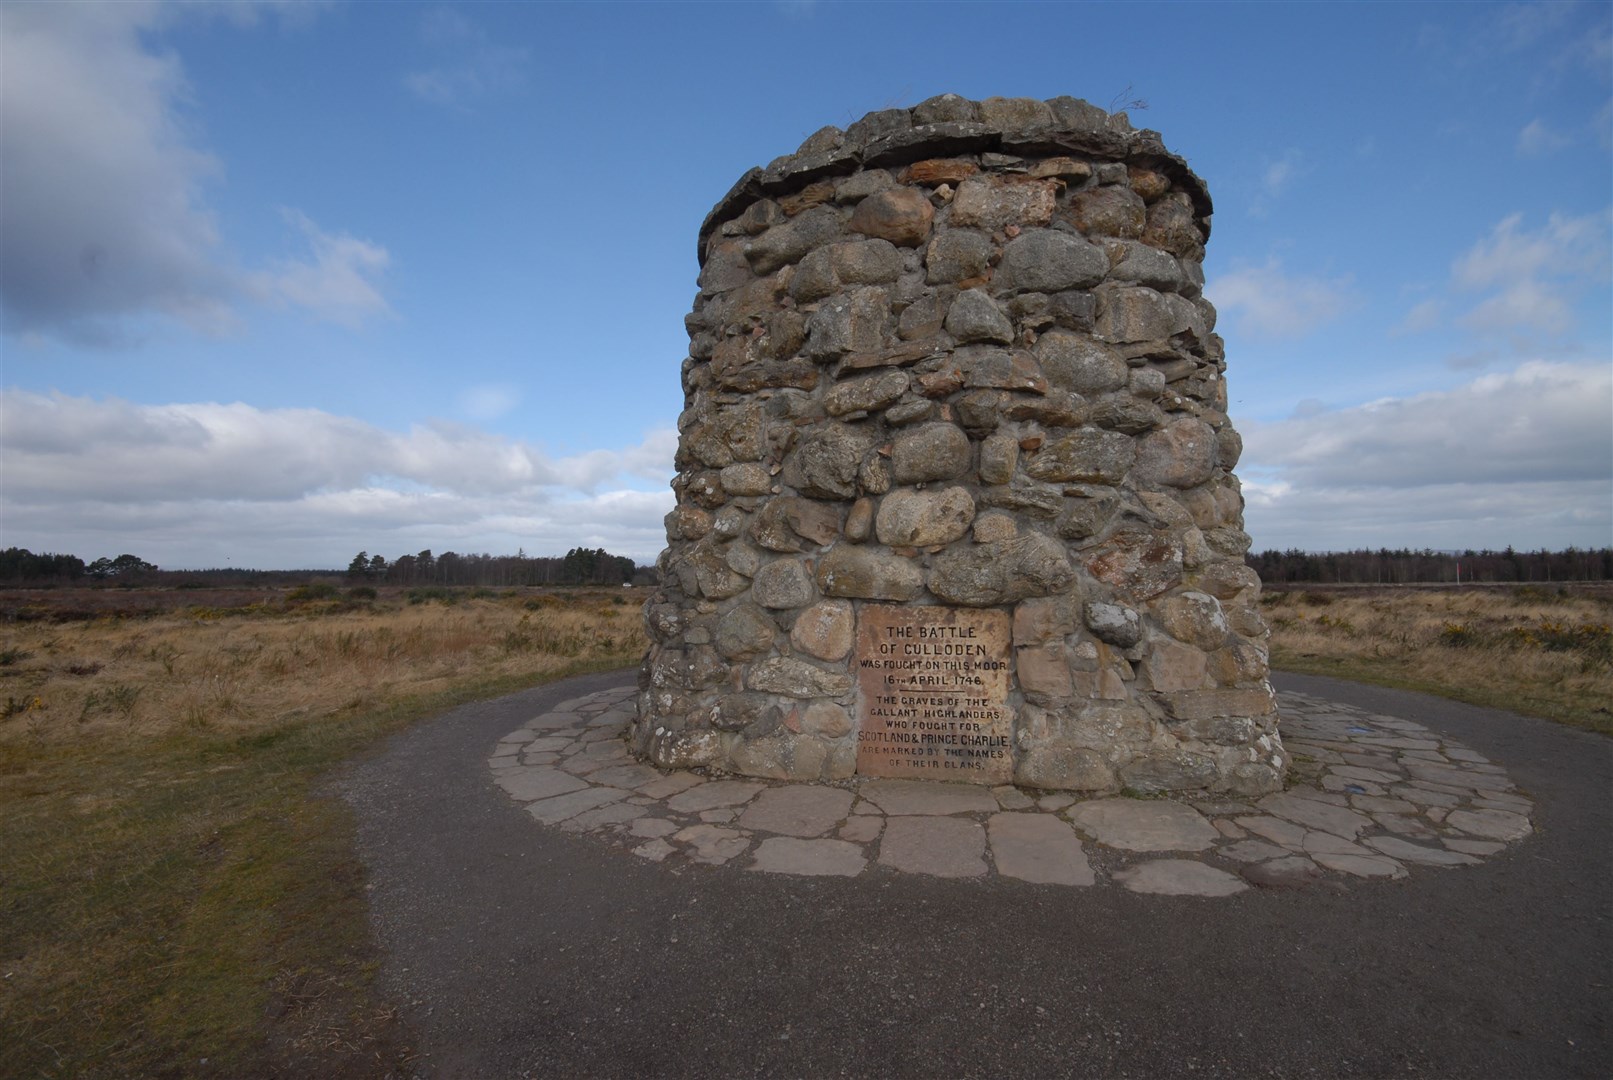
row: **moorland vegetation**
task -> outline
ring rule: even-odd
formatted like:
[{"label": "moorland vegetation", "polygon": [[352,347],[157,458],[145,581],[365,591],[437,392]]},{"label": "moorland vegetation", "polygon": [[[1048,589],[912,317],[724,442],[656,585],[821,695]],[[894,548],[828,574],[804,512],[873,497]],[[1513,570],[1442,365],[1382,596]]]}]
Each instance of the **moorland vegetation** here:
[{"label": "moorland vegetation", "polygon": [[620,588],[553,590],[310,584],[275,590],[39,589],[0,592],[0,966],[0,1038],[8,1074],[22,1076],[155,1076],[384,1075],[401,1071],[409,1043],[391,1008],[372,993],[373,951],[349,815],[338,801],[321,794],[321,777],[388,734],[447,708],[578,673],[631,666],[645,650],[637,593]]},{"label": "moorland vegetation", "polygon": [[1613,585],[1577,584],[1438,587],[1307,586],[1303,588],[1266,587],[1261,608],[1272,630],[1271,662],[1274,669],[1325,675],[1421,691],[1553,720],[1613,736]]}]

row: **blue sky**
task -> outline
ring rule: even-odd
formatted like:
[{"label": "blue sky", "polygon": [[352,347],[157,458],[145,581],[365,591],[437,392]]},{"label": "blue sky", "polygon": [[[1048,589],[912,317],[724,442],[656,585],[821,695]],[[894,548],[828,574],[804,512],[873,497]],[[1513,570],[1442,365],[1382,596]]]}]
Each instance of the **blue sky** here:
[{"label": "blue sky", "polygon": [[1608,4],[120,4],[0,2],[0,543],[95,557],[129,551],[165,566],[343,567],[357,550],[561,553],[581,543],[650,561],[662,546],[699,222],[745,169],[791,151],[815,129],[939,94],[1084,97],[1154,129],[1206,179],[1217,205],[1205,273],[1227,345],[1232,414],[1248,445],[1241,468],[1255,548],[1602,546],[1613,542],[1613,332],[1609,263],[1613,215],[1613,37]]}]

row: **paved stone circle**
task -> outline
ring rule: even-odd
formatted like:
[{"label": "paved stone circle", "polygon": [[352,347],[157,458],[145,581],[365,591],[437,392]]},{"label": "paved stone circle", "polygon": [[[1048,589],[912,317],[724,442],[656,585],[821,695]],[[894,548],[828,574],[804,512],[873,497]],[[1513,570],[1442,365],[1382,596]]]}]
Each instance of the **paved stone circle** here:
[{"label": "paved stone circle", "polygon": [[627,686],[568,700],[501,739],[489,760],[495,782],[542,825],[596,837],[646,860],[674,867],[693,863],[795,875],[923,874],[952,878],[1006,877],[1069,888],[1116,884],[1136,892],[1202,896],[1229,896],[1253,887],[1288,889],[1336,885],[1349,878],[1398,879],[1411,872],[1473,865],[1531,834],[1532,800],[1514,786],[1501,765],[1413,721],[1293,693],[1280,694],[1283,740],[1293,757],[1288,790],[1249,800],[1197,796],[1129,798],[868,778],[811,784],[744,779],[687,770],[663,771],[632,759],[626,741],[635,690]]}]

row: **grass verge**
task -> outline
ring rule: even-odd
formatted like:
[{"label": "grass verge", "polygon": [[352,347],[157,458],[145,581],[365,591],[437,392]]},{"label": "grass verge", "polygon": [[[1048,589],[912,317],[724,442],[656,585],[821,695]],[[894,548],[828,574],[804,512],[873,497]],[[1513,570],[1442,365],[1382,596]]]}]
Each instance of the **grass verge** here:
[{"label": "grass verge", "polygon": [[[264,628],[252,617],[233,627],[199,619],[195,635],[140,619],[82,635],[106,651],[94,662],[61,644],[14,640],[8,647],[36,660],[29,698],[69,702],[60,680],[82,682],[96,662],[133,691],[134,716],[76,708],[94,690],[77,687],[74,708],[16,714],[0,730],[0,1029],[5,1075],[50,1077],[379,1076],[406,1071],[410,1035],[371,983],[378,959],[368,928],[363,871],[354,854],[352,818],[343,804],[317,794],[322,776],[378,740],[449,708],[578,674],[622,667],[637,661],[636,612],[595,611],[612,626],[611,645],[557,657],[518,640],[526,669],[477,674],[472,657],[509,655],[510,635],[531,637],[529,612],[514,606],[507,616],[489,610],[479,633],[456,632],[454,654],[426,658],[456,670],[425,685],[387,677],[361,640],[347,651],[366,672],[363,694],[331,672],[329,697],[260,708],[256,681],[238,677],[228,718],[158,715],[151,705],[167,694],[191,702],[194,688],[163,689],[176,675],[149,643],[158,633],[211,672],[217,664],[204,638]],[[145,683],[119,662],[120,634],[133,635],[157,666]],[[285,675],[267,648],[259,650],[263,695],[273,699]],[[342,627],[304,621],[281,629],[341,641]],[[41,712],[59,721],[40,728]]]}]

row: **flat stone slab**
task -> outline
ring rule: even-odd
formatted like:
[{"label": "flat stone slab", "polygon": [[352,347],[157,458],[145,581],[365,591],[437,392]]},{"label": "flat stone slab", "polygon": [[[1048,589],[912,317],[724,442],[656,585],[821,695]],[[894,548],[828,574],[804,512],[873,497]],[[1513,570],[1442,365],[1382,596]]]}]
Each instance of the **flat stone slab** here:
[{"label": "flat stone slab", "polygon": [[588,782],[555,769],[542,766],[531,766],[499,776],[496,783],[518,801],[527,802],[544,799],[589,787]]},{"label": "flat stone slab", "polygon": [[1218,830],[1196,810],[1182,804],[1159,800],[1101,799],[1078,804],[1069,811],[1069,818],[1077,826],[1105,845],[1131,851],[1198,851],[1212,846],[1221,838]]},{"label": "flat stone slab", "polygon": [[1250,839],[1222,847],[1218,850],[1218,854],[1241,862],[1258,862],[1283,858],[1289,854],[1285,849],[1261,840]]},{"label": "flat stone slab", "polygon": [[986,842],[985,830],[976,822],[958,818],[938,816],[888,818],[879,847],[879,864],[898,870],[943,877],[973,877],[985,875],[987,868],[984,857]]},{"label": "flat stone slab", "polygon": [[525,808],[535,819],[545,824],[557,824],[583,812],[605,804],[618,801],[628,795],[626,791],[605,787],[590,787],[533,803]]},{"label": "flat stone slab", "polygon": [[1337,806],[1319,800],[1301,797],[1290,792],[1284,792],[1263,797],[1257,804],[1262,810],[1295,823],[1330,833],[1348,839],[1353,839],[1364,829],[1373,824],[1369,818],[1345,807]]},{"label": "flat stone slab", "polygon": [[746,781],[717,781],[700,785],[667,799],[666,804],[669,809],[681,813],[698,813],[702,811],[744,804],[765,788],[764,784]]},{"label": "flat stone slab", "polygon": [[646,815],[647,811],[645,807],[619,802],[613,802],[583,812],[561,823],[561,828],[567,831],[578,832],[590,832],[605,826],[630,822]]},{"label": "flat stone slab", "polygon": [[1443,848],[1435,848],[1409,842],[1396,837],[1379,837],[1370,837],[1366,843],[1381,853],[1396,860],[1434,865],[1453,866],[1477,864],[1480,860],[1474,856]]},{"label": "flat stone slab", "polygon": [[834,839],[802,839],[784,836],[764,839],[754,853],[754,860],[750,868],[758,871],[809,876],[855,876],[861,873],[868,863],[860,844]]},{"label": "flat stone slab", "polygon": [[630,764],[615,765],[590,773],[588,778],[590,783],[616,787],[637,789],[661,779],[661,774],[652,767],[635,762]]},{"label": "flat stone slab", "polygon": [[665,840],[657,837],[631,850],[633,854],[654,862],[659,862],[676,853],[677,849]]},{"label": "flat stone slab", "polygon": [[842,839],[859,843],[867,843],[877,839],[884,826],[884,819],[877,815],[861,815],[850,817],[836,834]]},{"label": "flat stone slab", "polygon": [[1314,862],[1326,868],[1360,877],[1370,878],[1374,877],[1399,878],[1406,876],[1405,868],[1393,859],[1381,856],[1317,853],[1312,856]]},{"label": "flat stone slab", "polygon": [[1472,836],[1506,842],[1521,839],[1534,831],[1526,816],[1506,810],[1479,809],[1475,810],[1453,810],[1444,818],[1448,825]]},{"label": "flat stone slab", "polygon": [[843,789],[810,785],[798,785],[765,789],[750,802],[738,821],[739,827],[803,838],[824,836],[846,817],[854,800],[854,794]]},{"label": "flat stone slab", "polygon": [[703,778],[691,772],[678,772],[660,777],[656,780],[637,788],[640,794],[657,800],[665,799],[705,783]]},{"label": "flat stone slab", "polygon": [[691,860],[715,865],[719,865],[741,854],[749,847],[750,841],[745,835],[737,831],[710,824],[700,824],[688,827],[673,835],[672,839],[694,846]]},{"label": "flat stone slab", "polygon": [[1238,877],[1200,862],[1180,859],[1166,859],[1150,861],[1116,872],[1113,878],[1131,892],[1186,896],[1228,896],[1247,890],[1250,886]]},{"label": "flat stone slab", "polygon": [[[491,778],[542,824],[614,843],[649,863],[731,865],[767,873],[855,877],[872,869],[946,877],[998,876],[1058,888],[1113,883],[1138,892],[1206,896],[1231,895],[1253,885],[1266,889],[1298,889],[1326,881],[1404,878],[1409,872],[1459,872],[1531,835],[1533,802],[1515,788],[1502,767],[1413,722],[1297,695],[1281,697],[1285,743],[1296,756],[1288,790],[1253,801],[1205,793],[1187,800],[1098,797],[902,778],[857,776],[833,783],[795,783],[659,770],[633,758],[620,734],[631,721],[634,690],[624,688],[572,700],[499,740],[488,759]],[[1120,852],[1176,852],[1176,856],[1128,864]]]},{"label": "flat stone slab", "polygon": [[1069,825],[1053,816],[1037,813],[1001,812],[988,819],[987,828],[992,856],[999,874],[1031,882],[1077,886],[1091,886],[1096,879],[1083,851],[1079,839]]},{"label": "flat stone slab", "polygon": [[966,785],[905,780],[876,780],[864,785],[860,793],[888,815],[948,815],[966,813],[994,812],[999,808],[996,798],[986,789]]},{"label": "flat stone slab", "polygon": [[1294,850],[1303,850],[1307,831],[1304,827],[1280,818],[1268,816],[1240,817],[1233,819],[1238,826],[1275,844]]}]

